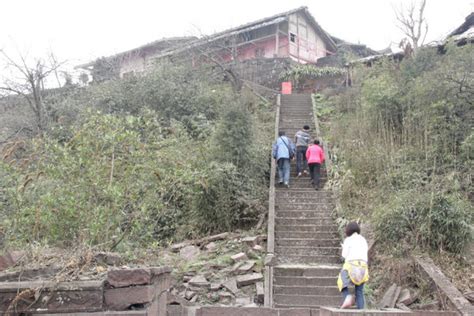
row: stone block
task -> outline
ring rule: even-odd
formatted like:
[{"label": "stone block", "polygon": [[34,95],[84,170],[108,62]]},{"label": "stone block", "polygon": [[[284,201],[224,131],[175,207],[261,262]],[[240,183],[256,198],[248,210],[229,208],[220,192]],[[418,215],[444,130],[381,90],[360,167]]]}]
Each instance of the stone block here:
[{"label": "stone block", "polygon": [[104,298],[105,304],[108,309],[117,311],[120,310],[124,310],[128,309],[131,305],[140,304],[144,304],[151,303],[154,299],[157,294],[155,286],[151,285],[146,285],[144,286],[136,286],[121,288],[117,288],[105,289],[104,294]]},{"label": "stone block", "polygon": [[107,277],[106,281],[113,287],[119,288],[120,287],[126,287],[134,285],[144,285],[151,284],[152,276],[151,271],[148,269],[138,268],[140,269],[120,269],[112,270],[107,273]]}]

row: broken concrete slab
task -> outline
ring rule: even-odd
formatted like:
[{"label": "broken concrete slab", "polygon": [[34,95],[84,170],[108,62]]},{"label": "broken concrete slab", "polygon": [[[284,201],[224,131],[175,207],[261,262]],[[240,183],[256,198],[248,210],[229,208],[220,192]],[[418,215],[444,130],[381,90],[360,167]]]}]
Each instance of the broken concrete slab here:
[{"label": "broken concrete slab", "polygon": [[238,272],[242,274],[249,272],[255,266],[256,262],[257,261],[250,260],[252,261],[247,261],[237,269]]},{"label": "broken concrete slab", "polygon": [[257,236],[248,236],[241,239],[241,242],[246,244],[250,247],[253,247],[258,244],[259,240],[259,237]]},{"label": "broken concrete slab", "polygon": [[256,283],[256,282],[263,281],[263,275],[260,273],[251,273],[253,274],[249,274],[238,276],[236,279],[238,288],[239,287],[240,289],[240,287]]},{"label": "broken concrete slab", "polygon": [[237,282],[235,278],[231,278],[223,283],[222,286],[230,291],[234,295],[239,291],[237,286]]},{"label": "broken concrete slab", "polygon": [[[398,287],[397,284],[393,283],[385,293],[382,298],[382,299],[377,306],[381,309],[382,308],[389,308],[391,304],[393,300],[394,302],[394,297],[396,293]],[[396,302],[396,297],[395,300]]]},{"label": "broken concrete slab", "polygon": [[189,280],[188,284],[191,286],[193,286],[199,288],[208,288],[210,287],[210,283],[205,277],[201,275],[198,275]]},{"label": "broken concrete slab", "polygon": [[409,289],[402,289],[402,291],[401,291],[398,299],[397,302],[405,305],[408,306],[410,305],[417,299],[418,295],[419,294],[414,291]]},{"label": "broken concrete slab", "polygon": [[248,260],[248,259],[247,255],[243,252],[236,254],[232,256],[231,255],[231,259],[235,262],[243,261]]}]

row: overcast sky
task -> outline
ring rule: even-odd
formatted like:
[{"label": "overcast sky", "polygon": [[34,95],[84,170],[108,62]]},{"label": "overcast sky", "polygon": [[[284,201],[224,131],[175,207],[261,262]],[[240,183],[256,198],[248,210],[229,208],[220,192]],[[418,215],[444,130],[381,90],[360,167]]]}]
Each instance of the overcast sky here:
[{"label": "overcast sky", "polygon": [[[271,0],[188,0],[132,0],[2,0],[0,14],[0,47],[12,53],[16,51],[28,52],[30,56],[40,56],[51,50],[61,60],[67,59],[72,65],[133,48],[164,37],[207,34],[220,31],[302,6],[307,6],[320,25],[330,34],[348,41],[365,44],[374,49],[383,49],[393,42],[398,43],[403,36],[395,25],[393,7],[410,4],[411,0]],[[439,39],[461,24],[467,15],[474,10],[474,0],[427,0],[426,15],[429,25],[428,41]]]}]

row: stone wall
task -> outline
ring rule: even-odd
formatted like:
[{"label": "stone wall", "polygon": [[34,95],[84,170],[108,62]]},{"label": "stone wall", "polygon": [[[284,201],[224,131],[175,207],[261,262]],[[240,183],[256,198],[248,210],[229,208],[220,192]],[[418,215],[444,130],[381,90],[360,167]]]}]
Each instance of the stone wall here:
[{"label": "stone wall", "polygon": [[56,314],[67,315],[117,315],[166,316],[167,291],[170,286],[170,269],[166,267],[154,267],[152,268],[118,269],[109,271],[105,279],[63,282],[36,280],[17,281],[9,280],[0,283],[0,315],[52,315]]}]

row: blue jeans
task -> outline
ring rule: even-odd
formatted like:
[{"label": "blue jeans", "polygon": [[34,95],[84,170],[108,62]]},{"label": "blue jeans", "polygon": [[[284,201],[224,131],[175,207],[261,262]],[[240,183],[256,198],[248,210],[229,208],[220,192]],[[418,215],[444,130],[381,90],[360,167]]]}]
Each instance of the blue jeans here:
[{"label": "blue jeans", "polygon": [[297,174],[308,168],[307,163],[306,156],[307,146],[298,146],[296,149],[296,168]]},{"label": "blue jeans", "polygon": [[290,170],[290,159],[288,158],[279,158],[277,162],[278,168],[279,182],[284,182],[285,184],[289,184]]},{"label": "blue jeans", "polygon": [[[358,285],[360,286],[355,285],[355,296],[356,304],[358,309],[364,309],[365,302],[364,295],[364,284]],[[349,289],[346,287],[342,290],[343,300],[344,300],[349,293]]]}]

